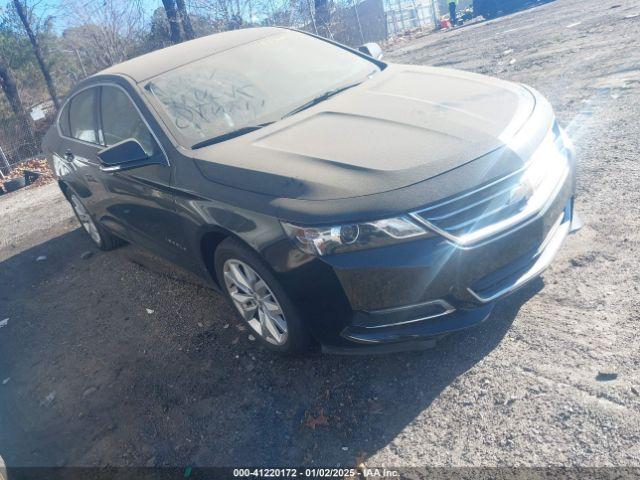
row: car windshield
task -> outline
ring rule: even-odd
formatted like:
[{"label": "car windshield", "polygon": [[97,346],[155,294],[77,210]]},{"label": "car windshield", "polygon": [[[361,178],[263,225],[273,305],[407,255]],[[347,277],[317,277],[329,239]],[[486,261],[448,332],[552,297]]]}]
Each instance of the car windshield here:
[{"label": "car windshield", "polygon": [[302,33],[284,31],[218,53],[154,77],[145,86],[145,90],[156,99],[162,114],[180,143],[189,147],[217,138],[223,138],[232,132],[251,131],[247,127],[259,126],[278,119],[317,97],[337,89],[365,80],[380,69],[375,63],[346,50]]}]

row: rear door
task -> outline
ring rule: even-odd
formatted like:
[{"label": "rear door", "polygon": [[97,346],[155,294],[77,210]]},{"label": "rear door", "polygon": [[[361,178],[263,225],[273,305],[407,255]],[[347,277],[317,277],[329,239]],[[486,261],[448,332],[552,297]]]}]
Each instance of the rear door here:
[{"label": "rear door", "polygon": [[73,96],[64,106],[60,114],[58,121],[59,140],[53,148],[52,157],[54,168],[58,176],[73,189],[87,209],[93,213],[104,192],[99,182],[98,174],[97,153],[103,148],[99,140],[97,109],[98,88],[91,87],[81,91]]}]

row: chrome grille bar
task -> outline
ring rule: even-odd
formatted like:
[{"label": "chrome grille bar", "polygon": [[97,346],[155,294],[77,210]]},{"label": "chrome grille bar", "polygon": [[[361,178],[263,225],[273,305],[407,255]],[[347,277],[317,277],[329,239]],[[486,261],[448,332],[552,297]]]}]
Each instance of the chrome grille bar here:
[{"label": "chrome grille bar", "polygon": [[551,129],[537,150],[523,168],[479,187],[410,214],[413,219],[451,241],[464,247],[474,245],[517,225],[536,215],[553,199],[569,174],[569,164],[568,159],[571,153],[563,144],[563,139]]},{"label": "chrome grille bar", "polygon": [[[430,215],[429,218],[433,221],[443,220],[481,205],[499,197],[500,196],[510,192],[512,190],[512,186],[501,190],[497,193],[465,206],[457,210],[455,210],[439,216],[434,216]],[[426,211],[422,211],[422,213]]]}]

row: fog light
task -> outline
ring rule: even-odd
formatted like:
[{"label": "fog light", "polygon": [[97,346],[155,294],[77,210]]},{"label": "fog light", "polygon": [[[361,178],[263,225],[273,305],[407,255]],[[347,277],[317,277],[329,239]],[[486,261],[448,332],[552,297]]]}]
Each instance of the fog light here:
[{"label": "fog light", "polygon": [[340,226],[340,239],[343,244],[351,244],[355,242],[358,238],[360,232],[359,229],[359,225],[350,225]]}]

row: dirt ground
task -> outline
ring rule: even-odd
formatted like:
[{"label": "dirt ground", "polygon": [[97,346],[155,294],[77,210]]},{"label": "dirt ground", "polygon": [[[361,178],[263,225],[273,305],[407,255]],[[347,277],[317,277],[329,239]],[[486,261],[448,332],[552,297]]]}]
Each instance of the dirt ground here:
[{"label": "dirt ground", "polygon": [[0,453],[9,465],[169,465],[182,466],[293,465],[352,466],[358,457],[376,466],[640,466],[640,340],[638,336],[640,296],[640,176],[637,163],[640,149],[640,3],[630,0],[559,0],[515,14],[391,44],[388,61],[436,65],[469,70],[530,84],[548,97],[577,145],[580,160],[577,208],[587,225],[565,245],[543,277],[500,304],[491,318],[478,328],[447,337],[431,351],[368,357],[327,356],[314,352],[303,358],[282,360],[251,342],[219,295],[197,285],[131,245],[106,254],[95,250],[78,226],[54,184],[0,197],[0,320],[9,319],[0,330]]}]

